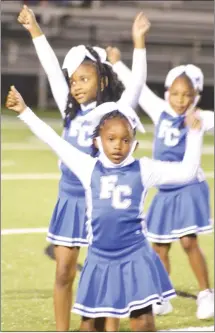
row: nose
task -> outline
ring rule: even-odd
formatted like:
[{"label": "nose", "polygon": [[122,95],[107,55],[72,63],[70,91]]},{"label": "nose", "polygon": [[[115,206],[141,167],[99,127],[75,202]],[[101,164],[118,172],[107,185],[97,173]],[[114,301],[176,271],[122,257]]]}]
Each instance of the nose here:
[{"label": "nose", "polygon": [[179,96],[178,100],[179,104],[183,104],[184,100],[184,97],[183,96]]},{"label": "nose", "polygon": [[119,151],[121,150],[121,143],[122,142],[118,141],[116,142],[115,143],[114,150]]}]

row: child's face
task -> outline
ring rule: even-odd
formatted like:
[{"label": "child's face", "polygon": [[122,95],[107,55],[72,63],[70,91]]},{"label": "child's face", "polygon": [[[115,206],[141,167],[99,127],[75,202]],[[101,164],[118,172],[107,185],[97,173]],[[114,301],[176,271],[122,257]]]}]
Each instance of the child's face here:
[{"label": "child's face", "polygon": [[105,154],[112,163],[117,164],[121,163],[128,155],[132,146],[134,140],[134,136],[133,131],[129,123],[126,119],[112,118],[114,119],[107,119],[102,127],[100,131],[100,135],[104,151]]},{"label": "child's face", "polygon": [[169,89],[169,102],[171,106],[177,114],[181,115],[182,114],[191,106],[194,101],[195,96],[195,92],[191,82],[190,83],[189,79],[184,76],[182,76],[175,79],[175,80]]},{"label": "child's face", "polygon": [[87,62],[82,63],[70,78],[71,92],[72,95],[79,104],[82,104],[89,103],[96,100],[98,85],[98,80],[97,73],[95,65],[91,62]]}]

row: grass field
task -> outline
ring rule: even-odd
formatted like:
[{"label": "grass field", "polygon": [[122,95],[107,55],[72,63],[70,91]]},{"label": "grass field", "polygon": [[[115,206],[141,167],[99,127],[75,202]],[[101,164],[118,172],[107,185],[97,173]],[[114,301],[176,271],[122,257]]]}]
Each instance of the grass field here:
[{"label": "grass field", "polygon": [[[9,114],[6,118],[3,114],[2,129],[2,229],[47,228],[56,200],[58,187],[58,175],[57,158],[45,145],[35,138],[32,134],[16,117]],[[44,248],[47,244],[45,240],[45,233],[28,233],[26,234],[6,234],[2,236],[2,331],[51,331],[55,329],[52,300],[55,263],[44,255]],[[157,329],[164,330],[175,328],[181,328],[213,325],[213,320],[203,321],[197,320],[195,316],[196,306],[194,298],[177,297],[172,302],[174,309],[173,313],[164,317],[156,318]],[[198,293],[198,286],[189,266],[186,257],[178,243],[175,243],[171,251],[172,269],[171,277],[176,289],[194,295]],[[212,218],[214,215],[214,185],[213,172],[214,168],[213,151],[213,135],[206,135],[204,142],[204,152],[202,160],[202,165],[207,174],[211,192],[211,206]],[[200,236],[200,243],[208,262],[211,283],[213,287],[214,275],[214,245],[213,234]],[[151,155],[152,131],[140,137],[142,148],[138,150],[137,155]],[[60,133],[61,129],[61,122],[54,119],[52,113],[48,122]],[[72,314],[71,325],[72,332],[78,330],[79,324],[79,317]],[[128,320],[121,320],[121,331],[129,331]],[[155,192],[153,189],[147,197],[146,208],[147,209]],[[80,264],[84,262],[86,251],[82,250],[79,260]],[[77,287],[78,273],[75,283]]]}]

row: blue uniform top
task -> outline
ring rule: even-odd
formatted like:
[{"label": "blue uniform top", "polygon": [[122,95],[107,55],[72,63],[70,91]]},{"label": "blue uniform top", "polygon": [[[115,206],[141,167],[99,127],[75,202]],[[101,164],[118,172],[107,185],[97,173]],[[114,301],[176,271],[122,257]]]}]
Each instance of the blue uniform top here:
[{"label": "blue uniform top", "polygon": [[143,203],[145,198],[146,192],[142,181],[139,161],[135,161],[127,166],[116,168],[105,168],[100,161],[96,162],[91,178],[90,190],[87,191],[87,212],[88,222],[87,222],[89,234],[88,233],[89,240],[94,247],[104,250],[110,249],[119,249],[131,246],[141,241],[145,238],[142,231],[142,227],[141,223],[143,219]]},{"label": "blue uniform top", "polygon": [[[161,113],[158,123],[155,128],[154,144],[153,151],[153,155],[154,159],[163,161],[178,162],[182,161],[184,157],[186,146],[186,141],[188,130],[188,128],[184,125],[185,117],[184,115],[176,117],[174,117],[165,111]],[[176,184],[162,185],[158,187],[161,189],[172,189],[182,187],[191,184],[198,183],[204,179],[202,174],[197,176],[197,177],[188,183],[182,184]]]},{"label": "blue uniform top", "polygon": [[[91,111],[91,110],[83,112],[82,110],[79,110],[75,119],[71,120],[68,119],[65,126],[62,137],[69,143],[81,151],[87,154],[92,155],[92,137],[94,129],[93,124],[89,121],[85,121],[83,117]],[[60,192],[68,192],[71,194],[84,194],[84,189],[82,184],[75,174],[62,162],[60,162],[60,167],[62,175],[60,182]]]}]

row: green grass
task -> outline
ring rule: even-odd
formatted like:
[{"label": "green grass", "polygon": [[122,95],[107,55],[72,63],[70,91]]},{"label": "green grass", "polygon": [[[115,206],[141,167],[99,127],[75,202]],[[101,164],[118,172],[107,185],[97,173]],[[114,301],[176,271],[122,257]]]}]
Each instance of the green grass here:
[{"label": "green grass", "polygon": [[[46,257],[43,252],[46,245],[45,234],[22,234],[18,235],[2,235],[2,331],[51,331],[55,330],[53,311],[53,288],[55,269],[55,262]],[[58,180],[2,180],[2,229],[15,228],[24,228],[47,227],[50,219],[57,195],[58,187]],[[23,173],[58,173],[57,157],[49,149],[43,150],[45,146],[32,136],[31,132],[24,127],[21,123],[11,116],[10,120],[4,120],[2,127],[2,174]],[[179,297],[172,300],[174,312],[167,316],[156,318],[157,329],[163,329],[203,326],[213,325],[213,320],[203,321],[197,320],[195,316],[196,308],[195,300]],[[187,259],[180,247],[179,243],[174,243],[171,252],[172,271],[171,278],[176,289],[194,294],[198,293],[198,286],[189,266]],[[206,256],[208,264],[211,284],[213,285],[214,271],[213,234],[200,236],[200,244]],[[202,164],[206,171],[213,171],[214,162],[213,155],[203,155]],[[42,148],[37,150],[14,150],[17,144],[27,144]],[[211,202],[212,216],[214,216],[214,179],[208,179],[211,192]],[[71,330],[78,330],[79,324],[79,316],[72,314],[71,323]],[[120,330],[125,331],[129,330],[128,320],[122,320]],[[146,155],[151,156],[151,150],[138,150],[136,156]],[[145,208],[148,208],[155,190],[151,190],[146,201]],[[152,141],[152,133],[148,133],[144,136],[139,136],[139,139]],[[213,145],[213,136],[206,136],[204,142],[208,145]],[[79,262],[83,263],[87,250],[81,250]],[[61,129],[61,121],[59,124],[55,123],[53,127],[60,133]],[[5,143],[15,145],[13,150],[6,149]],[[79,272],[75,281],[75,287],[77,287]]]}]

